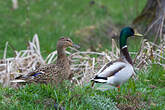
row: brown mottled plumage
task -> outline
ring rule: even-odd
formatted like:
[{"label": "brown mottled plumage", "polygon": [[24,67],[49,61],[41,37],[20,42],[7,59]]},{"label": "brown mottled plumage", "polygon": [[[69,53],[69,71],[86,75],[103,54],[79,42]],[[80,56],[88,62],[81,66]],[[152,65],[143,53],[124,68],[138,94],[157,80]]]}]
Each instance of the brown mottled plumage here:
[{"label": "brown mottled plumage", "polygon": [[39,68],[28,74],[28,76],[26,78],[26,82],[32,83],[30,82],[37,83],[51,83],[56,84],[60,83],[64,80],[66,80],[70,78],[71,74],[70,66],[69,61],[66,55],[65,50],[67,47],[72,46],[77,47],[77,45],[73,44],[72,40],[68,38],[63,38],[65,37],[61,38],[60,38],[57,43],[57,57],[58,55],[57,59],[56,64],[48,64],[40,66]]}]

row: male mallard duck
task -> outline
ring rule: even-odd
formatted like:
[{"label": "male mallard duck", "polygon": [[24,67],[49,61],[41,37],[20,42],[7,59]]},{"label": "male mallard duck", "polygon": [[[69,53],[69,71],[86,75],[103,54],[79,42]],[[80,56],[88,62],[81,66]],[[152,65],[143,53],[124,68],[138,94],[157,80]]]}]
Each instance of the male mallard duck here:
[{"label": "male mallard duck", "polygon": [[127,38],[133,36],[142,36],[142,35],[137,33],[130,27],[126,27],[122,29],[120,35],[120,50],[121,58],[118,59],[118,60],[110,62],[104,65],[98,72],[94,79],[92,79],[93,82],[92,87],[94,83],[104,83],[109,84],[113,86],[115,86],[119,88],[121,84],[122,85],[125,82],[134,74],[135,74],[133,67],[132,59],[131,58],[128,52],[127,45]]},{"label": "male mallard duck", "polygon": [[57,57],[56,64],[48,64],[40,66],[40,67],[33,71],[28,74],[28,76],[26,76],[24,80],[26,80],[26,82],[43,83],[51,83],[56,84],[60,83],[64,80],[69,79],[69,78],[71,74],[70,66],[69,61],[65,52],[65,49],[70,46],[72,46],[76,48],[79,48],[79,46],[75,44],[73,44],[72,40],[69,38],[67,38],[63,37],[59,39],[57,43]]}]

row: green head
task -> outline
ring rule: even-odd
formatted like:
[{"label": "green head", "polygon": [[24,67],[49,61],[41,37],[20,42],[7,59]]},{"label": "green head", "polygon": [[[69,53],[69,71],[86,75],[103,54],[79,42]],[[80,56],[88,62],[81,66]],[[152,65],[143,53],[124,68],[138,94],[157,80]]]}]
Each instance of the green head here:
[{"label": "green head", "polygon": [[125,46],[127,45],[127,38],[133,36],[143,36],[143,35],[135,32],[133,28],[129,27],[126,27],[122,29],[120,35],[120,49],[121,49]]}]

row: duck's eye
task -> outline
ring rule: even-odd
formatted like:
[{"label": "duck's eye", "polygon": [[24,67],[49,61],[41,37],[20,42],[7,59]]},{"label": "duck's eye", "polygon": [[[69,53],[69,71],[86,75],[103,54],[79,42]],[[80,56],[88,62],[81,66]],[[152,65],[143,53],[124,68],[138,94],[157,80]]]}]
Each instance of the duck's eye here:
[{"label": "duck's eye", "polygon": [[66,40],[66,41],[71,42],[70,40]]}]

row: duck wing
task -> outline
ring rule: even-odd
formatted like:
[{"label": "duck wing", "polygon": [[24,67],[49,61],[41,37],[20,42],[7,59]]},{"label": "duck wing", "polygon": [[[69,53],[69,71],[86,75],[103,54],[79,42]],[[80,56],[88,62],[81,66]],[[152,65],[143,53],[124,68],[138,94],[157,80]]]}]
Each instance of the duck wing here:
[{"label": "duck wing", "polygon": [[47,65],[43,65],[38,68],[35,70],[30,72],[26,75],[23,75],[19,76],[16,78],[14,79],[23,79],[23,80],[27,79],[31,77],[38,77],[38,78],[42,76],[45,76],[47,74],[57,73],[57,70],[59,70],[56,64],[45,64]]},{"label": "duck wing", "polygon": [[28,76],[36,76],[46,73],[55,72],[53,71],[57,69],[57,65],[55,64],[45,64],[47,65],[43,65],[38,68],[35,70],[29,73]]},{"label": "duck wing", "polygon": [[108,77],[114,76],[116,74],[123,69],[126,65],[125,66],[126,63],[122,61],[116,60],[117,61],[110,62],[103,66],[98,72],[94,79],[91,80],[98,82],[98,78],[99,79],[104,81],[108,79]]},{"label": "duck wing", "polygon": [[61,71],[59,67],[58,69],[58,66],[54,64],[50,64],[48,65],[44,65],[40,67],[34,71],[28,74],[29,75],[25,78],[26,82],[31,83],[49,83],[53,81],[54,81],[58,74],[56,74],[60,71]]}]

